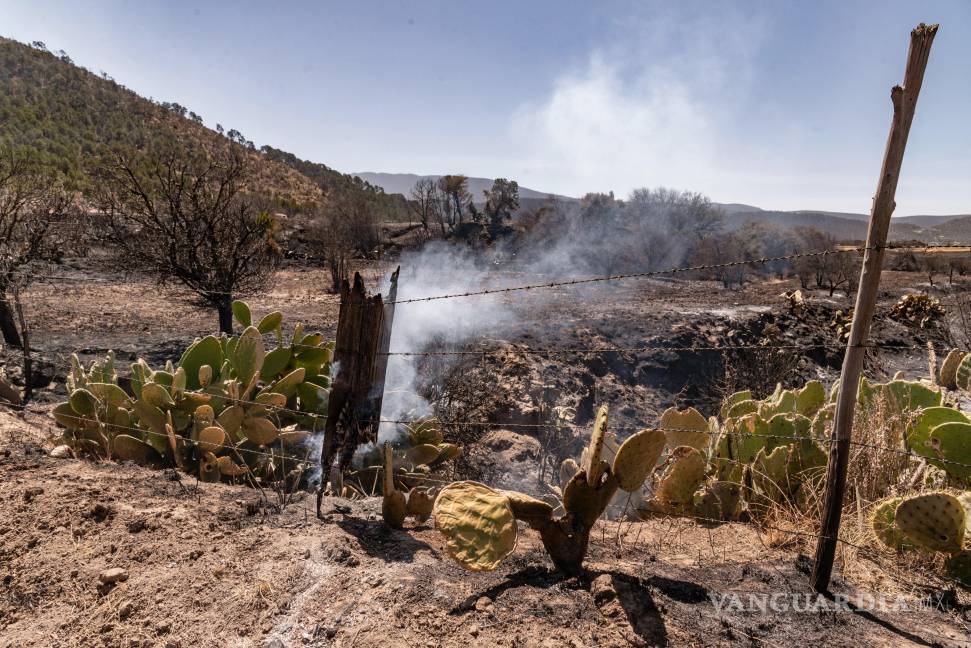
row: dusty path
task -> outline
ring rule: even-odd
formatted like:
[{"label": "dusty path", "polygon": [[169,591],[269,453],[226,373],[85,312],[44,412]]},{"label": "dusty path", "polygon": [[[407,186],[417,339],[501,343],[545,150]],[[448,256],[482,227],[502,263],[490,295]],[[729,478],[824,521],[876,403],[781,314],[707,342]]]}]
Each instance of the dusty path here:
[{"label": "dusty path", "polygon": [[[718,612],[711,599],[731,593],[764,592],[787,596],[808,594],[805,556],[812,549],[797,542],[768,547],[749,526],[728,524],[709,530],[689,521],[655,521],[618,527],[611,522],[595,532],[587,579],[566,581],[553,571],[533,532],[523,531],[517,550],[496,573],[465,573],[444,555],[440,535],[426,525],[393,532],[380,523],[380,502],[326,501],[327,521],[314,519],[309,499],[296,501],[280,512],[264,511],[254,490],[226,485],[196,485],[191,478],[131,466],[52,458],[45,452],[43,430],[0,412],[0,646],[109,646],[170,648],[196,646],[421,646],[840,645],[844,646],[969,645],[967,595],[949,598],[949,609],[875,614]],[[861,563],[836,584],[841,592],[902,592],[902,586]],[[111,567],[124,569],[128,578],[107,589],[98,576]],[[927,591],[913,590],[904,597],[914,609]]]}]

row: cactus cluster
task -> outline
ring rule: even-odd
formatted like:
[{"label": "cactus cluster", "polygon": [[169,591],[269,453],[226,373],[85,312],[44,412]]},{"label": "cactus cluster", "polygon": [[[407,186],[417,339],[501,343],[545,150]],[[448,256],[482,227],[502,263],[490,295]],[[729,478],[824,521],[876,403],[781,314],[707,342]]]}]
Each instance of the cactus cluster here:
[{"label": "cactus cluster", "polygon": [[445,537],[447,552],[466,568],[475,571],[493,570],[515,548],[517,535],[516,519],[539,531],[545,548],[556,566],[566,573],[575,574],[581,570],[593,525],[601,516],[618,489],[630,492],[639,490],[658,462],[665,445],[665,433],[656,429],[646,429],[631,436],[618,447],[611,463],[604,460],[608,415],[607,407],[599,408],[590,442],[584,452],[576,473],[572,475],[562,492],[562,508],[558,513],[551,504],[520,493],[496,490],[474,482],[456,482],[445,487],[438,495],[433,511],[436,526]]},{"label": "cactus cluster", "polygon": [[391,459],[389,463],[384,448],[373,447],[358,454],[359,467],[347,472],[339,482],[332,480],[332,494],[350,498],[360,498],[383,493],[385,481],[383,474],[390,464],[393,475],[394,485],[408,491],[417,487],[425,488],[440,483],[446,479],[442,472],[448,462],[458,458],[463,450],[457,445],[445,442],[441,424],[437,418],[425,417],[410,423],[400,425],[394,442],[390,445]]},{"label": "cactus cluster", "polygon": [[890,317],[895,320],[908,325],[923,328],[927,327],[937,320],[945,317],[945,310],[938,299],[924,293],[911,293],[905,295],[891,308]]},{"label": "cactus cluster", "polygon": [[[65,441],[79,450],[99,456],[159,466],[175,466],[198,473],[201,480],[210,481],[247,475],[256,479],[298,479],[305,465],[286,460],[310,434],[306,429],[322,428],[320,415],[326,415],[332,347],[320,334],[307,334],[299,323],[288,341],[283,337],[281,312],[269,313],[253,327],[249,307],[239,300],[233,304],[233,312],[244,329],[239,336],[208,336],[197,340],[186,349],[178,363],[168,362],[163,369],[153,370],[143,358],[132,364],[127,389],[119,384],[113,352],[86,369],[75,355],[67,382],[70,399],[54,408],[53,416],[65,429]],[[276,347],[267,351],[263,336],[273,334]]]},{"label": "cactus cluster", "polygon": [[383,445],[383,492],[382,513],[385,523],[392,528],[401,528],[406,517],[411,515],[421,523],[430,517],[435,499],[433,491],[415,486],[406,493],[397,489],[394,476],[394,460],[391,443],[387,441]]}]

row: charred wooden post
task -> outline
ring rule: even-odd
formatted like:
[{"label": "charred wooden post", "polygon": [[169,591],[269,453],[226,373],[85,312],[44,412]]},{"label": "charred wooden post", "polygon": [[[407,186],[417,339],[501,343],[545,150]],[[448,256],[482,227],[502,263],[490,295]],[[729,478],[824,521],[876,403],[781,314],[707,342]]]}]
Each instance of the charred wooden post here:
[{"label": "charred wooden post", "polygon": [[337,470],[341,475],[349,465],[355,451],[361,443],[376,442],[382,405],[397,287],[398,269],[392,275],[387,304],[380,294],[369,296],[359,273],[355,273],[353,283],[344,278],[341,288],[341,301],[335,345],[333,366],[336,374],[330,392],[324,440],[321,450],[321,482],[317,496],[317,516],[321,515],[322,496],[335,459],[339,457]]},{"label": "charred wooden post", "polygon": [[912,31],[903,85],[892,87],[891,94],[893,116],[876,193],[873,199],[867,239],[853,319],[841,374],[827,469],[826,488],[820,538],[817,545],[811,583],[816,592],[824,593],[828,591],[836,550],[845,490],[855,406],[863,367],[865,347],[876,302],[891,216],[895,206],[895,194],[908,137],[931,48],[938,26],[921,24]]}]

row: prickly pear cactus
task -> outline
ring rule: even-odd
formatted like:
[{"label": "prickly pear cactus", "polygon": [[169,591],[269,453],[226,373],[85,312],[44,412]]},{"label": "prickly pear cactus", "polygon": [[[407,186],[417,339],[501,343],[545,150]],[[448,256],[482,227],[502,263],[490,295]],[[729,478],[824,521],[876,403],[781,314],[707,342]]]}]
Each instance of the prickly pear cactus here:
[{"label": "prickly pear cactus", "polygon": [[922,548],[949,553],[961,551],[966,528],[965,511],[960,501],[951,494],[940,492],[913,496],[905,499],[895,509],[895,525],[909,541]]},{"label": "prickly pear cactus", "polygon": [[897,506],[903,501],[903,497],[890,497],[876,503],[873,508],[870,517],[872,529],[879,540],[889,547],[895,549],[902,549],[914,546],[908,542],[906,536],[895,526],[895,515]]},{"label": "prickly pear cactus", "polygon": [[693,408],[681,410],[672,407],[664,411],[660,419],[659,426],[664,432],[669,447],[674,448],[681,446],[687,446],[706,453],[710,441],[709,428],[708,422],[700,412]]},{"label": "prickly pear cactus", "polygon": [[630,437],[621,445],[614,458],[612,469],[617,479],[619,488],[624,491],[631,492],[641,488],[647,478],[653,471],[664,449],[667,438],[666,433],[655,429],[649,429],[638,432]]},{"label": "prickly pear cactus", "polygon": [[957,375],[959,367],[967,353],[957,349],[952,349],[945,358],[940,368],[939,377],[939,384],[949,389],[958,389],[958,384]]},{"label": "prickly pear cactus", "polygon": [[464,481],[448,485],[438,495],[433,510],[436,528],[445,536],[447,552],[464,567],[472,571],[492,571],[514,550],[517,539],[516,519],[510,506],[509,498],[500,492],[476,482]]},{"label": "prickly pear cactus", "polygon": [[702,454],[695,449],[687,446],[681,446],[673,450],[668,459],[666,468],[660,477],[654,493],[655,497],[662,505],[675,510],[685,510],[693,503],[695,492],[704,478],[706,467],[706,462]]}]

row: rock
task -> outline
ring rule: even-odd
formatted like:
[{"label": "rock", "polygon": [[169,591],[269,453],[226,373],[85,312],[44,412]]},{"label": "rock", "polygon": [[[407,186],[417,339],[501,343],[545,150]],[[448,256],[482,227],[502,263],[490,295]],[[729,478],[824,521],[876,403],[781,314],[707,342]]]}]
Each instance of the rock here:
[{"label": "rock", "polygon": [[124,600],[120,605],[118,609],[118,614],[120,619],[124,620],[131,616],[134,611],[134,603],[130,600]]},{"label": "rock", "polygon": [[57,446],[50,451],[50,456],[56,458],[71,458],[72,456],[71,450],[69,446],[61,444]]},{"label": "rock", "polygon": [[23,494],[23,498],[25,502],[30,502],[36,497],[44,493],[44,489],[41,487],[32,487],[25,490]]},{"label": "rock", "polygon": [[98,522],[102,522],[113,515],[113,511],[112,508],[102,503],[94,503],[85,515],[85,516]]},{"label": "rock", "polygon": [[274,637],[266,640],[263,645],[263,648],[286,648],[286,646],[282,640],[278,637]]},{"label": "rock", "polygon": [[125,569],[116,567],[103,570],[99,575],[99,580],[105,584],[113,584],[128,580],[129,574]]},{"label": "rock", "polygon": [[483,596],[483,597],[478,598],[475,604],[475,611],[483,613],[490,614],[495,610],[494,605],[492,601],[487,597]]}]

